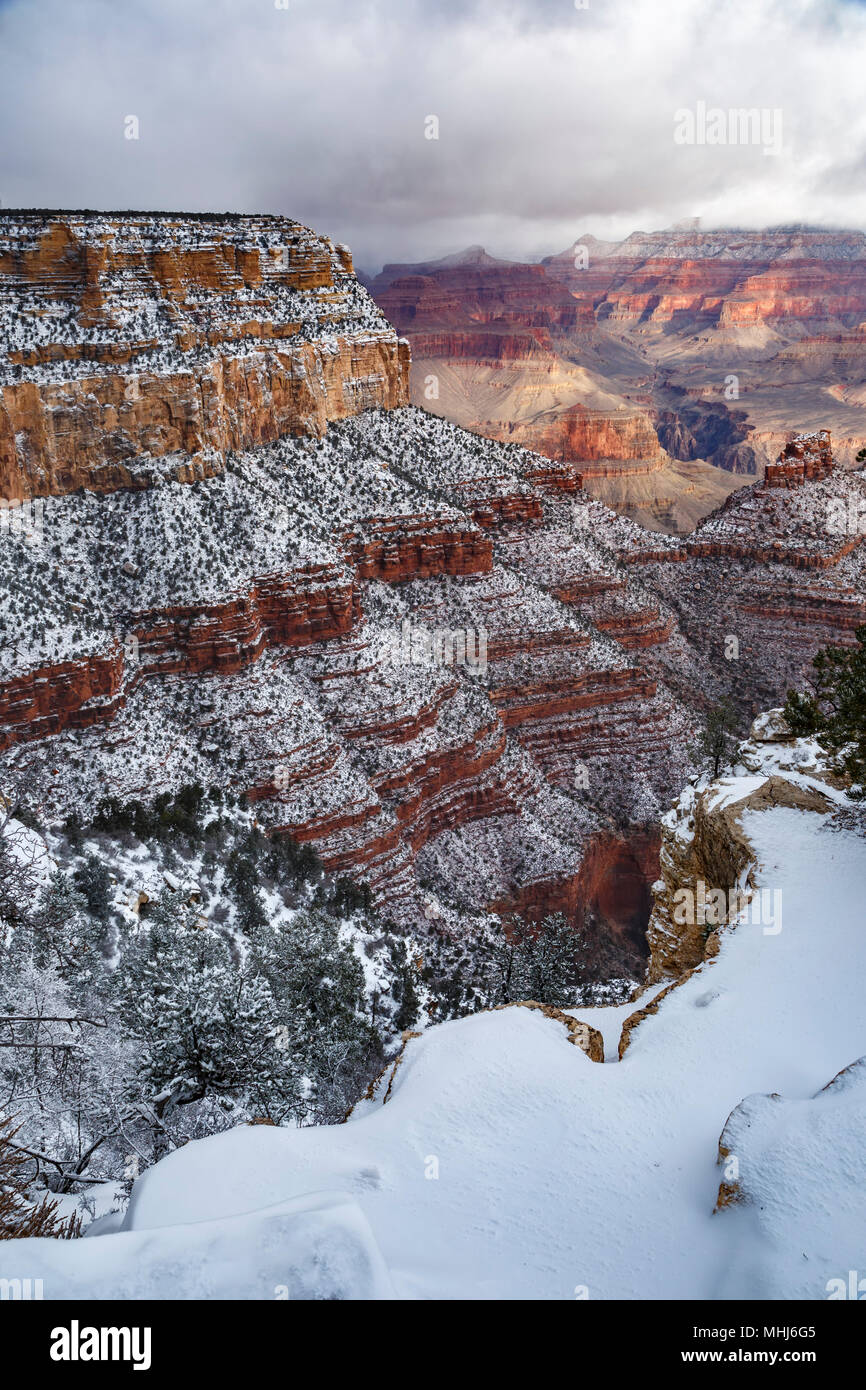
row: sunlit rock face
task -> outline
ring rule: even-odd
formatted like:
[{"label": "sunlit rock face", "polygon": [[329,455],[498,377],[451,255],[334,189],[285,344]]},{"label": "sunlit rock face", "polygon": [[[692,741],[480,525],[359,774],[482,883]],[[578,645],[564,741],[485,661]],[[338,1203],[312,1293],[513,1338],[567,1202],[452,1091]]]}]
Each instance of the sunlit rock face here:
[{"label": "sunlit rock face", "polygon": [[407,400],[408,352],[356,282],[349,252],[286,218],[19,214],[0,216],[0,303],[4,308],[3,351],[0,361],[0,494],[9,497],[59,495],[82,486],[102,491],[147,484],[161,474],[192,482],[220,471],[227,452],[272,441],[288,434],[321,434],[329,423],[368,407],[402,406]]},{"label": "sunlit rock face", "polygon": [[637,232],[616,244],[580,234],[567,249],[532,265],[496,259],[479,248],[418,265],[386,265],[370,286],[380,306],[413,346],[412,400],[463,425],[573,463],[594,496],[651,528],[685,535],[737,485],[736,475],[759,475],[772,466],[792,431],[824,425],[833,431],[837,461],[849,467],[866,439],[866,239],[862,233],[795,229],[751,232],[679,226],[652,233]]}]

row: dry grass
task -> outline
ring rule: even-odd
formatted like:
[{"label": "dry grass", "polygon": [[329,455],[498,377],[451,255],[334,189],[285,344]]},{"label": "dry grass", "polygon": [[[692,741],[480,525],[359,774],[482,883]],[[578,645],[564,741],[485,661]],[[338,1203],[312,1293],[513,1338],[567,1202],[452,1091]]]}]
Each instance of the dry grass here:
[{"label": "dry grass", "polygon": [[58,1216],[56,1202],[47,1197],[35,1204],[28,1194],[28,1181],[25,1170],[26,1158],[11,1144],[16,1132],[9,1119],[0,1121],[0,1240],[30,1237],[47,1237],[59,1239],[72,1239],[81,1235],[81,1221],[77,1215],[63,1219]]}]

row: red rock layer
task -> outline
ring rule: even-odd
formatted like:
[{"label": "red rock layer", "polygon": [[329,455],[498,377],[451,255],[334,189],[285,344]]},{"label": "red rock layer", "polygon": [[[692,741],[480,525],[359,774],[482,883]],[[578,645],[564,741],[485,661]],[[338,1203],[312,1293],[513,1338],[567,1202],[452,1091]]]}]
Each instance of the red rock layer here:
[{"label": "red rock layer", "polygon": [[124,665],[123,652],[118,644],[110,652],[74,661],[69,661],[35,669],[0,685],[0,753],[19,742],[39,740],[66,728],[84,728],[99,722],[109,723],[123,703]]},{"label": "red rock layer", "polygon": [[355,591],[353,580],[340,571],[318,566],[255,580],[246,594],[210,604],[197,604],[128,615],[127,630],[139,642],[133,675],[136,680],[149,675],[182,672],[193,674],[209,671],[237,672],[256,660],[267,646],[281,645],[298,647],[348,634],[354,622]]},{"label": "red rock layer", "polygon": [[[506,727],[516,730],[520,739],[522,726],[531,726],[533,747],[537,746],[539,729],[543,728],[545,721],[561,715],[589,709],[596,709],[617,702],[654,696],[657,688],[655,680],[636,668],[625,668],[620,670],[573,673],[557,678],[523,681],[513,684],[491,685],[490,699],[500,711]],[[560,740],[562,731],[558,728],[551,735],[556,740]]]},{"label": "red rock layer", "polygon": [[490,538],[458,521],[451,525],[439,523],[434,517],[401,517],[370,519],[344,538],[348,556],[361,580],[381,579],[390,582],[441,575],[464,575],[490,572],[492,566],[492,542]]},{"label": "red rock layer", "polygon": [[543,510],[540,496],[513,492],[504,495],[475,498],[467,502],[467,507],[472,518],[477,524],[485,529],[493,530],[512,525],[524,526],[543,523]]},{"label": "red rock layer", "polygon": [[408,403],[408,346],[389,339],[358,341],[343,337],[333,353],[314,343],[256,350],[243,357],[218,360],[194,370],[156,376],[147,372],[79,378],[57,384],[16,383],[0,388],[0,494],[10,499],[68,493],[81,486],[100,491],[149,485],[154,461],[173,454],[183,455],[171,469],[178,481],[193,481],[221,470],[225,453],[275,441],[285,435],[322,434],[328,423],[372,406],[392,408]]},{"label": "red rock layer", "polygon": [[617,246],[602,246],[585,237],[585,262],[576,264],[575,247],[542,263],[549,276],[567,287],[584,303],[592,305],[597,320],[674,322],[678,316],[698,324],[726,326],[753,325],[782,319],[855,321],[866,315],[866,257],[861,233],[741,233],[670,229],[654,234],[637,233]]},{"label": "red rock layer", "polygon": [[673,618],[663,618],[658,609],[652,606],[633,610],[624,609],[609,613],[593,614],[593,620],[596,627],[612,636],[626,649],[642,649],[666,643],[673,632]]},{"label": "red rock layer", "polygon": [[480,365],[496,367],[499,363],[540,360],[550,356],[552,348],[549,332],[545,327],[531,330],[503,329],[497,332],[477,330],[458,332],[454,330],[416,332],[411,335],[412,352],[414,357],[421,360],[433,359],[468,360]]},{"label": "red rock layer", "polygon": [[245,593],[219,601],[125,614],[123,646],[118,637],[109,651],[88,658],[43,667],[0,684],[0,751],[20,742],[30,742],[67,729],[110,722],[138,682],[151,676],[175,673],[238,672],[257,660],[266,647],[278,645],[298,647],[347,634],[355,620],[356,594],[353,580],[341,570],[317,566],[255,580]]},{"label": "red rock layer", "polygon": [[384,816],[373,810],[347,818],[317,821],[308,827],[287,827],[295,838],[315,841],[324,863],[333,872],[356,874],[369,882],[393,911],[401,896],[400,880],[407,853],[416,853],[434,835],[498,815],[517,815],[526,792],[522,779],[501,765],[506,735],[501,725],[485,723],[479,729],[469,729],[459,745],[427,754],[421,761],[408,761],[399,772],[377,780],[377,791],[387,798],[393,814]]},{"label": "red rock layer", "polygon": [[799,436],[786,444],[775,463],[766,465],[764,487],[801,487],[805,482],[818,481],[830,475],[834,467],[829,431],[824,430],[812,435]]},{"label": "red rock layer", "polygon": [[[856,535],[835,548],[818,552],[800,549],[796,544],[786,544],[780,540],[769,541],[740,539],[729,541],[687,541],[687,552],[690,556],[708,558],[721,558],[787,565],[798,570],[825,570],[833,567],[862,543],[864,537]],[[677,553],[659,556],[663,559],[683,558]],[[645,563],[645,554],[639,558]]]},{"label": "red rock layer", "polygon": [[444,328],[470,320],[475,324],[513,325],[533,330],[572,329],[587,317],[585,311],[565,288],[550,279],[543,266],[499,261],[482,254],[474,264],[455,265],[444,262],[404,269],[410,272],[416,269],[422,273],[403,274],[399,266],[386,265],[374,285],[376,299],[386,316],[403,332]]},{"label": "red rock layer", "polygon": [[629,464],[629,471],[652,472],[664,467],[665,456],[650,420],[643,413],[622,411],[613,415],[576,405],[552,418],[516,424],[508,435],[509,439],[554,459],[568,459],[576,462],[583,477],[619,476],[622,466],[609,469],[593,466],[593,460],[615,460]]},{"label": "red rock layer", "polygon": [[530,921],[540,921],[553,913],[564,913],[571,921],[581,921],[587,912],[640,951],[645,951],[645,926],[651,903],[650,885],[659,877],[660,832],[654,827],[631,832],[627,841],[610,832],[593,836],[588,845],[579,872],[568,878],[528,883],[514,895],[497,900],[491,909],[503,913],[515,912]]},{"label": "red rock layer", "polygon": [[828,634],[826,640],[837,639],[866,622],[866,596],[849,587],[841,586],[832,590],[800,588],[793,589],[789,586],[772,587],[763,585],[752,589],[736,604],[740,611],[767,619],[780,620],[789,624],[793,630],[803,624],[816,626]]}]

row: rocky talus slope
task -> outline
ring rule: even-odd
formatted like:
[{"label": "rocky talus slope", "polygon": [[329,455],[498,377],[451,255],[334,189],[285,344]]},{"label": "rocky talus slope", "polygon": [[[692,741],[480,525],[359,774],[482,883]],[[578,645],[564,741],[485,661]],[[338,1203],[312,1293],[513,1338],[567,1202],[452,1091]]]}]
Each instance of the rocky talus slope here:
[{"label": "rocky talus slope", "polygon": [[[828,635],[843,638],[864,614],[861,533],[838,535],[865,503],[863,474],[835,471],[785,488],[745,488],[683,541],[648,532],[590,499],[574,464],[483,438],[408,405],[409,352],[351,273],[349,252],[282,218],[4,214],[1,219],[3,506],[0,519],[0,761],[50,817],[87,811],[105,797],[147,797],[192,781],[246,790],[263,824],[314,844],[330,868],[367,880],[393,917],[457,929],[488,910],[593,912],[624,945],[640,950],[657,866],[659,815],[690,771],[704,708],[730,692],[745,710],[775,701]],[[735,634],[740,656],[725,655]]]}]

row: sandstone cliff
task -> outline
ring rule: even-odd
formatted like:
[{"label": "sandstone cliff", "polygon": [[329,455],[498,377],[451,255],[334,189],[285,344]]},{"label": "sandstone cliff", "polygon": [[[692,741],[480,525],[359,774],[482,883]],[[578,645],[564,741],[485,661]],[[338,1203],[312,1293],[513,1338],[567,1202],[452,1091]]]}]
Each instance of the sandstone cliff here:
[{"label": "sandstone cliff", "polygon": [[397,407],[407,401],[409,354],[355,280],[349,253],[286,218],[224,218],[81,214],[61,217],[21,213],[0,217],[0,301],[7,306],[0,363],[0,496],[11,499],[68,493],[81,486],[106,491],[122,486],[146,486],[156,474],[192,481],[221,471],[227,453],[293,434],[322,434],[328,423],[369,407]]}]

